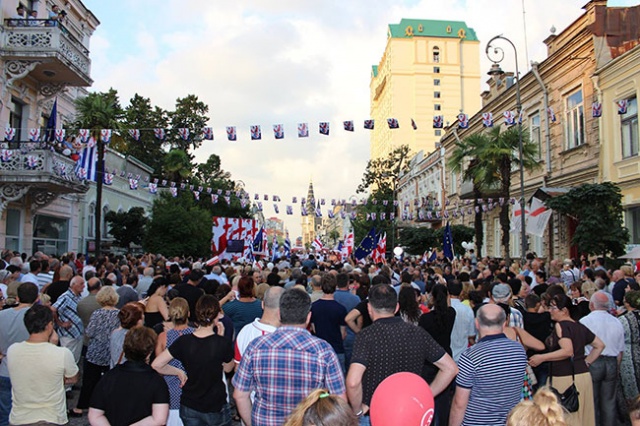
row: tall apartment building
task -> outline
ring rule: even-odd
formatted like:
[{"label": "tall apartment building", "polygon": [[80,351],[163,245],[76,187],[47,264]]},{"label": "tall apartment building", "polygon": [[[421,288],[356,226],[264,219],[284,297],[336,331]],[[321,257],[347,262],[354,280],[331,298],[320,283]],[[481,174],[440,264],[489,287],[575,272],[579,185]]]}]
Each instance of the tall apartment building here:
[{"label": "tall apartment building", "polygon": [[[375,129],[371,132],[370,153],[372,159],[383,157],[400,145],[409,144],[412,154],[419,151],[432,152],[443,134],[443,129],[433,129],[433,116],[442,115],[447,120],[453,120],[462,111],[471,116],[481,108],[480,43],[474,31],[463,22],[430,20],[403,19],[397,24],[389,24],[387,44],[379,64],[372,67],[370,91],[371,118],[375,120]],[[386,118],[396,118],[401,126],[397,129],[389,129]],[[411,118],[418,125],[416,130],[412,129]]]}]

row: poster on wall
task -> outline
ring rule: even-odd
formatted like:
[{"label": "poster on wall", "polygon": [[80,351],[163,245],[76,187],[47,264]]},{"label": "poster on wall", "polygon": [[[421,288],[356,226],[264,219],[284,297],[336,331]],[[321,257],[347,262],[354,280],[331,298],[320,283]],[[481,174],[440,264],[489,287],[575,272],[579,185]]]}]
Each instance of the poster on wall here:
[{"label": "poster on wall", "polygon": [[234,259],[242,256],[242,252],[238,251],[238,240],[243,242],[243,251],[250,249],[254,237],[259,229],[258,222],[254,219],[231,218],[223,217],[213,217],[212,234],[212,252],[213,256],[218,256],[222,259]]}]

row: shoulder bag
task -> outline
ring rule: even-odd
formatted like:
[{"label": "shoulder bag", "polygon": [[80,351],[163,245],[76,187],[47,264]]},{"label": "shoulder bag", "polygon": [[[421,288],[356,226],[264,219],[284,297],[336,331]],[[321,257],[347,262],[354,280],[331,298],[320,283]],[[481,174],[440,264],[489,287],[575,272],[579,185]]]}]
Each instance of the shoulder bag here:
[{"label": "shoulder bag", "polygon": [[554,388],[552,383],[553,377],[552,367],[551,366],[553,362],[550,362],[550,389],[556,396],[561,405],[570,413],[577,412],[579,409],[579,393],[575,385],[575,377],[573,357],[571,357],[572,375],[572,383],[562,394],[555,388]]}]

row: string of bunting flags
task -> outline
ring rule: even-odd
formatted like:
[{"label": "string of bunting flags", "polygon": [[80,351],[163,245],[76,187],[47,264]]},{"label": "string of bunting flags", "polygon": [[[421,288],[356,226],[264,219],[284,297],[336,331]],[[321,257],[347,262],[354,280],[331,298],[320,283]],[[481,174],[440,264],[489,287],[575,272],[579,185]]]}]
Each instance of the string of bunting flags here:
[{"label": "string of bunting flags", "polygon": [[[73,132],[77,130],[77,136],[83,144],[89,142],[91,135],[90,129],[79,129],[71,130],[67,133],[67,129],[56,129],[52,132],[44,131],[39,128],[29,128],[28,133],[28,141],[35,143],[47,140],[61,143],[65,141],[68,135],[72,136]],[[187,141],[196,137],[206,140],[214,140],[214,132],[212,127],[204,127],[200,133],[196,135],[188,128],[179,128],[175,129],[181,139]],[[139,141],[143,132],[152,131],[157,141],[166,141],[168,128],[154,128],[152,129],[129,129],[125,131],[133,141]],[[519,114],[515,111],[504,111],[502,115],[505,124],[509,126],[523,121],[525,113],[522,109]],[[310,127],[308,122],[297,123],[297,138],[309,138]],[[262,125],[250,125],[250,137],[252,141],[263,140]],[[285,129],[283,124],[273,124],[272,128],[274,137],[277,141],[285,138]],[[493,127],[495,122],[493,113],[486,112],[481,114],[483,127]],[[318,122],[318,133],[329,137],[331,129],[331,123],[327,121]],[[227,140],[232,141],[238,141],[237,126],[225,126]],[[456,116],[459,128],[464,129],[469,127],[469,116],[463,112]],[[99,136],[101,141],[106,144],[110,142],[115,130],[109,129],[102,129]],[[4,134],[4,142],[13,142],[17,133],[16,128],[6,127]],[[435,115],[432,124],[434,129],[442,129],[445,125],[444,115]],[[628,102],[625,98],[616,102],[618,114],[622,115],[627,113]],[[595,101],[592,105],[592,117],[597,118],[602,116],[602,104]],[[386,124],[389,129],[400,129],[400,124],[397,118],[386,118]],[[344,131],[355,132],[355,123],[352,119],[341,123]],[[362,127],[367,130],[375,130],[376,122],[372,119],[365,119]],[[548,107],[547,113],[551,122],[556,122],[557,118],[552,107]],[[410,125],[413,130],[417,130],[418,126],[415,120],[411,117]]]}]

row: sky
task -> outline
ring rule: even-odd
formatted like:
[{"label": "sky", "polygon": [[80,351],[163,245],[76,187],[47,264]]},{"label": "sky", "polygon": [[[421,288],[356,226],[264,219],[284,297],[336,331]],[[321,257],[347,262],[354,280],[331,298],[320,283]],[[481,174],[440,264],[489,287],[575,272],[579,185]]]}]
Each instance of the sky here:
[{"label": "sky", "polygon": [[[476,31],[483,53],[487,40],[501,33],[516,44],[520,71],[529,70],[528,61],[543,61],[546,55],[545,39],[553,26],[559,33],[581,15],[586,0],[513,0],[497,3],[493,0],[295,0],[237,0],[232,2],[217,0],[82,0],[101,23],[91,39],[93,90],[102,91],[115,88],[124,107],[135,93],[151,99],[151,104],[173,110],[176,99],[194,94],[209,106],[210,125],[214,129],[215,141],[207,141],[194,153],[197,162],[204,162],[213,152],[221,157],[223,169],[232,173],[232,179],[243,182],[246,192],[281,196],[280,215],[275,215],[271,203],[265,203],[264,217],[277,216],[284,220],[292,238],[300,235],[299,204],[290,217],[283,213],[292,196],[305,197],[312,179],[316,198],[347,199],[354,196],[369,158],[369,134],[361,126],[369,114],[369,88],[371,65],[378,65],[386,45],[387,26],[404,18],[464,21]],[[310,123],[310,137],[297,139],[297,125],[300,121]],[[284,124],[286,139],[275,141],[272,132],[272,124]],[[261,125],[263,141],[250,141],[250,125]],[[320,136],[316,130],[320,121],[331,122],[331,136]],[[238,142],[226,141],[225,126],[237,126]],[[341,122],[347,120],[356,120],[356,132],[344,132]],[[636,5],[640,0],[609,0],[609,6]],[[502,66],[505,71],[513,70],[513,52],[508,52]],[[481,52],[481,71],[489,71],[490,61]]]}]

